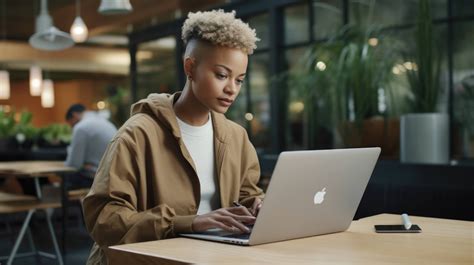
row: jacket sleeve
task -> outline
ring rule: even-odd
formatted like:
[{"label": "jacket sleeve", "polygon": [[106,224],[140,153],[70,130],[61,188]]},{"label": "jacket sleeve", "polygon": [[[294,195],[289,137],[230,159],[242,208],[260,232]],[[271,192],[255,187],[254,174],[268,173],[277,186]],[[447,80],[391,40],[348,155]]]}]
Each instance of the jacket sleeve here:
[{"label": "jacket sleeve", "polygon": [[241,204],[247,207],[251,207],[256,197],[258,197],[263,200],[264,194],[262,190],[257,186],[260,178],[260,167],[256,151],[254,147],[250,141],[247,134],[245,130],[243,135],[244,136],[242,148],[242,161],[243,173],[240,191],[239,200]]},{"label": "jacket sleeve", "polygon": [[195,216],[176,216],[174,209],[165,205],[159,205],[150,209],[138,210],[137,201],[137,196],[144,196],[137,193],[139,178],[145,174],[144,167],[139,163],[143,163],[143,157],[136,153],[134,148],[130,148],[128,143],[123,138],[116,138],[109,146],[101,162],[90,193],[86,196],[83,202],[84,215],[87,229],[96,243],[101,247],[120,244],[139,242],[161,239],[175,236],[178,232],[192,232],[192,222]]}]

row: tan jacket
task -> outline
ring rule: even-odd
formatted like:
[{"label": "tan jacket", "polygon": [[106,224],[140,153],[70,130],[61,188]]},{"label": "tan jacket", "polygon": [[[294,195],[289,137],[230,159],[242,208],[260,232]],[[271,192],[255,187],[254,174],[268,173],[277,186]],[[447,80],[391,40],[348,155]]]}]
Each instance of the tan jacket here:
[{"label": "tan jacket", "polygon": [[[106,254],[108,246],[122,244],[170,238],[182,232],[192,232],[192,222],[196,215],[200,200],[200,185],[193,161],[183,142],[172,105],[181,94],[172,95],[164,94],[152,94],[132,106],[132,116],[120,129],[110,144],[100,164],[90,192],[83,201],[84,216],[87,228],[95,242],[87,264],[107,264]],[[217,179],[222,207],[230,207],[233,201],[238,201],[242,204],[250,207],[256,197],[262,197],[264,192],[256,186],[260,175],[260,169],[256,153],[244,129],[235,123],[226,119],[224,115],[212,112]]]}]

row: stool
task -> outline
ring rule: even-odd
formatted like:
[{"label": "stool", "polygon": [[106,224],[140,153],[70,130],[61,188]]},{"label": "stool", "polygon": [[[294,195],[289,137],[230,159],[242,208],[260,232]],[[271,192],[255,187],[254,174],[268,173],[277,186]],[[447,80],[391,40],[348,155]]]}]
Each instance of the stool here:
[{"label": "stool", "polygon": [[[51,220],[51,217],[53,209],[62,207],[60,202],[44,202],[39,200],[33,196],[11,194],[0,192],[0,214],[9,214],[23,212],[27,212],[27,215],[24,220],[19,233],[16,239],[12,250],[10,254],[7,258],[7,265],[11,265],[17,254],[18,249],[23,239],[28,228],[33,214],[38,210],[43,210],[46,214],[46,219],[48,227],[52,240],[55,252],[55,255],[41,251],[34,251],[33,255],[38,254],[38,255],[50,258],[57,258],[59,264],[63,265],[62,257],[55,235]],[[17,255],[21,257],[26,255]]]}]

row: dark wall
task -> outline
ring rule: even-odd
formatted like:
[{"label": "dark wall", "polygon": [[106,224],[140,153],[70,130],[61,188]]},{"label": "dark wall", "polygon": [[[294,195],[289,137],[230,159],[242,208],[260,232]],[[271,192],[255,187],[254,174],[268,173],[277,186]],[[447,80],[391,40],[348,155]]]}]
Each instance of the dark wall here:
[{"label": "dark wall", "polygon": [[355,217],[356,219],[381,213],[392,213],[396,214],[407,213],[411,215],[466,220],[474,220],[474,210],[473,206],[474,196],[473,188],[474,178],[474,166],[470,165],[457,166],[441,165],[416,165],[404,164],[394,161],[379,161],[375,169],[358,209]]}]

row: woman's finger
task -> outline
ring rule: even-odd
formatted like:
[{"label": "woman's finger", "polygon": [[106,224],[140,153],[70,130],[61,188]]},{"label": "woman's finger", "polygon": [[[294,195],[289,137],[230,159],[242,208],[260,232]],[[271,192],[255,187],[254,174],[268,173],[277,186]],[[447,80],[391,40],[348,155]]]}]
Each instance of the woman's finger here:
[{"label": "woman's finger", "polygon": [[219,228],[226,231],[231,232],[235,232],[236,228],[230,225],[228,225],[225,223],[218,221],[214,219],[210,219],[209,223],[211,226],[211,228]]},{"label": "woman's finger", "polygon": [[[240,222],[233,218],[229,216],[219,216],[221,217],[216,217],[215,221],[216,220],[225,224],[228,226],[234,227],[243,232],[248,233],[250,232],[249,228],[248,228]],[[233,232],[238,232],[236,231],[230,231]]]},{"label": "woman's finger", "polygon": [[229,211],[229,212],[240,215],[253,216],[253,214],[247,208],[243,206],[238,206],[240,207],[230,207],[225,209]]},{"label": "woman's finger", "polygon": [[[241,222],[247,223],[251,223],[255,222],[256,218],[252,215],[247,214],[248,211],[247,209],[247,212],[246,212],[240,211],[235,211],[235,213],[230,211],[221,212],[221,215],[224,216],[229,216]],[[242,212],[245,215],[241,215]]]}]

